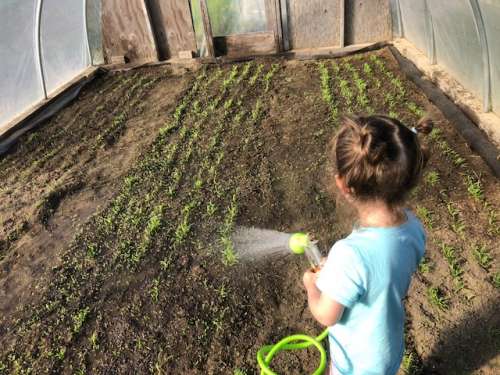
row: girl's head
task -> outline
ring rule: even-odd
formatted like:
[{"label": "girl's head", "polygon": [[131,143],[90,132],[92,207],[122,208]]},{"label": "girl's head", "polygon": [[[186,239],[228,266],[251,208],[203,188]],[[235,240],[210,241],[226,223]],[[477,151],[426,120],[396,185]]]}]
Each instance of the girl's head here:
[{"label": "girl's head", "polygon": [[421,120],[415,129],[411,130],[396,119],[380,115],[373,116],[345,118],[334,140],[333,159],[336,167],[337,183],[341,185],[357,200],[362,201],[380,200],[392,206],[398,205],[404,202],[408,192],[417,184],[427,160],[426,152],[422,148],[415,131],[427,133],[432,129],[432,122],[427,119]]}]

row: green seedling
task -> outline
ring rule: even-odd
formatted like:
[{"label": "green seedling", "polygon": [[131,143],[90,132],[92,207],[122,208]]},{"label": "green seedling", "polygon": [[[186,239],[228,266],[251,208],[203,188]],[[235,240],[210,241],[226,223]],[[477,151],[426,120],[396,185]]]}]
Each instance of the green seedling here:
[{"label": "green seedling", "polygon": [[424,116],[425,114],[424,110],[421,109],[416,103],[412,102],[408,102],[407,106],[408,108],[412,113],[420,118]]},{"label": "green seedling", "polygon": [[419,264],[418,269],[421,274],[425,274],[430,272],[431,270],[431,265],[429,259],[428,259],[425,257],[424,257]]},{"label": "green seedling", "polygon": [[65,357],[66,349],[65,347],[61,347],[53,354],[59,361],[63,361]]},{"label": "green seedling", "polygon": [[270,87],[271,80],[275,73],[276,73],[280,66],[277,64],[272,64],[271,69],[265,74],[264,79],[264,92],[268,92]]},{"label": "green seedling", "polygon": [[222,261],[225,266],[230,266],[234,265],[238,261],[236,253],[234,249],[233,244],[230,238],[222,237],[221,241],[223,245],[223,250],[222,254],[223,256]]},{"label": "green seedling", "polygon": [[323,100],[328,104],[333,121],[337,118],[338,112],[331,89],[331,78],[328,69],[323,62],[318,65],[320,72],[321,88]]},{"label": "green seedling", "polygon": [[388,113],[389,117],[391,117],[397,119],[399,119],[399,117],[398,113],[394,112],[395,111],[391,111]]},{"label": "green seedling", "polygon": [[339,85],[341,94],[344,98],[346,101],[348,108],[349,112],[352,112],[352,107],[351,109],[352,101],[352,100],[354,96],[349,86],[349,82],[343,79],[339,81]]},{"label": "green seedling", "polygon": [[491,236],[496,236],[500,235],[500,224],[498,218],[498,212],[494,209],[496,208],[488,207],[488,224],[487,233]]},{"label": "green seedling", "polygon": [[427,295],[430,303],[434,306],[438,308],[439,310],[444,311],[448,309],[448,302],[447,300],[441,291],[438,287],[429,287],[427,290]]},{"label": "green seedling", "polygon": [[484,199],[484,189],[483,191],[481,180],[466,173],[465,177],[465,181],[468,193],[473,198],[477,201],[482,202]]},{"label": "green seedling", "polygon": [[479,244],[475,244],[472,250],[474,257],[479,265],[487,271],[490,267],[493,261],[493,257],[491,256],[490,252],[484,244],[480,245]]},{"label": "green seedling", "polygon": [[418,217],[423,221],[424,225],[428,227],[429,229],[433,229],[434,224],[433,217],[434,212],[430,210],[425,207],[421,206],[417,206],[416,212]]},{"label": "green seedling", "polygon": [[213,217],[215,214],[217,210],[217,206],[211,201],[209,201],[206,208],[207,214],[209,217]]},{"label": "green seedling", "polygon": [[194,183],[193,187],[195,190],[199,190],[201,189],[203,185],[203,181],[199,178],[197,178]]},{"label": "green seedling", "polygon": [[73,316],[73,333],[77,334],[78,333],[79,333],[88,316],[90,309],[91,308],[87,307],[86,308],[79,310],[75,316]]},{"label": "green seedling", "polygon": [[448,263],[452,263],[456,262],[456,251],[454,247],[445,243],[441,243],[443,244],[440,244],[440,248],[443,255],[448,262]]},{"label": "green seedling", "polygon": [[239,83],[245,79],[249,75],[250,71],[254,64],[253,60],[249,62],[247,62],[244,66],[241,74],[238,80],[238,84]]},{"label": "green seedling", "polygon": [[429,138],[433,141],[435,142],[441,139],[442,135],[442,130],[436,127],[434,127],[429,134]]},{"label": "green seedling", "polygon": [[340,67],[336,62],[332,61],[331,66],[332,70],[335,75],[338,75],[340,71]]},{"label": "green seedling", "polygon": [[94,243],[92,243],[87,245],[86,253],[89,258],[95,258],[98,254],[99,253],[98,249],[98,245]]},{"label": "green seedling", "polygon": [[235,80],[236,77],[238,73],[238,65],[233,65],[230,72],[229,77],[223,80],[223,85],[222,85],[224,90],[228,89],[232,84]]},{"label": "green seedling", "polygon": [[92,349],[93,350],[95,351],[99,349],[98,339],[98,335],[97,331],[94,331],[89,338],[89,342]]},{"label": "green seedling", "polygon": [[415,355],[411,352],[405,351],[404,355],[402,360],[401,367],[406,374],[411,375],[416,375],[421,373],[421,369],[419,365],[418,360]]},{"label": "green seedling", "polygon": [[500,270],[493,275],[492,280],[493,286],[498,289],[500,289]]},{"label": "green seedling", "polygon": [[184,215],[183,219],[179,225],[177,227],[175,233],[174,244],[179,245],[183,243],[190,231],[191,227],[191,226],[189,222],[189,215]]},{"label": "green seedling", "polygon": [[466,226],[462,219],[460,217],[460,212],[458,208],[452,202],[448,202],[446,206],[447,210],[450,215],[452,219],[451,226],[452,230],[458,235],[463,238],[465,235],[465,230]]},{"label": "green seedling", "polygon": [[370,64],[366,63],[363,64],[363,69],[364,73],[368,76],[372,76],[373,72],[372,68],[371,68]]},{"label": "green seedling", "polygon": [[259,97],[257,100],[253,110],[252,110],[251,114],[251,118],[254,124],[255,123],[256,123],[262,113],[262,102]]},{"label": "green seedling", "polygon": [[434,186],[439,183],[440,179],[440,176],[438,172],[436,171],[429,171],[425,176],[425,182],[431,186]]},{"label": "green seedling", "polygon": [[152,283],[150,291],[151,301],[152,299],[153,303],[158,303],[159,295],[159,285],[160,281],[159,278],[155,278]]},{"label": "green seedling", "polygon": [[236,370],[235,368],[233,375],[247,375],[247,372],[241,369],[237,368]]},{"label": "green seedling", "polygon": [[250,86],[254,86],[256,83],[264,67],[264,64],[259,64],[254,74],[250,79],[249,82]]}]

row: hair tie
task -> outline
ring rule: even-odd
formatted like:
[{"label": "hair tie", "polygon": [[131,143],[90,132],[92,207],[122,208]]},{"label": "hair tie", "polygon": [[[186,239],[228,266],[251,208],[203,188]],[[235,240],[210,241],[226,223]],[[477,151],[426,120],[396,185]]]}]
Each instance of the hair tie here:
[{"label": "hair tie", "polygon": [[416,128],[415,127],[411,127],[410,129],[413,133],[418,134],[418,132]]}]

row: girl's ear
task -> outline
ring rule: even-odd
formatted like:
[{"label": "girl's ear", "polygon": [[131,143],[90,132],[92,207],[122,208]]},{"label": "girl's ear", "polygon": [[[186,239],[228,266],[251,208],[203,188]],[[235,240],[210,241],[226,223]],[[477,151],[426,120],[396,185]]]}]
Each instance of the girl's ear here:
[{"label": "girl's ear", "polygon": [[351,189],[346,185],[345,180],[345,179],[337,174],[336,176],[335,174],[335,182],[337,187],[342,194],[346,197],[350,197],[351,195]]}]

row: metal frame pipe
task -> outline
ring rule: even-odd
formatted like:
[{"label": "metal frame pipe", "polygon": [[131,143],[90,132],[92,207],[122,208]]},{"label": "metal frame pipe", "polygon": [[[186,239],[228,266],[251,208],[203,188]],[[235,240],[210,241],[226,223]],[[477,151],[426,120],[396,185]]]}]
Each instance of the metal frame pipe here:
[{"label": "metal frame pipe", "polygon": [[437,63],[436,52],[434,25],[432,15],[428,4],[428,0],[424,0],[425,12],[426,16],[425,21],[427,36],[427,47],[428,57],[432,65],[435,65]]},{"label": "metal frame pipe", "polygon": [[491,111],[492,107],[492,103],[491,82],[491,75],[490,56],[487,37],[485,26],[482,14],[479,5],[478,0],[468,0],[472,10],[474,22],[479,39],[482,53],[483,69],[483,111],[487,112]]},{"label": "metal frame pipe", "polygon": [[83,6],[83,10],[84,24],[84,28],[86,47],[87,54],[91,65],[94,65],[92,56],[90,48],[90,43],[88,30],[87,17],[87,0],[82,0]]},{"label": "metal frame pipe", "polygon": [[43,4],[43,0],[37,0],[35,17],[34,40],[36,58],[38,63],[37,65],[40,81],[43,91],[44,99],[47,99],[47,92],[44,73],[43,69],[41,47],[41,17]]}]

